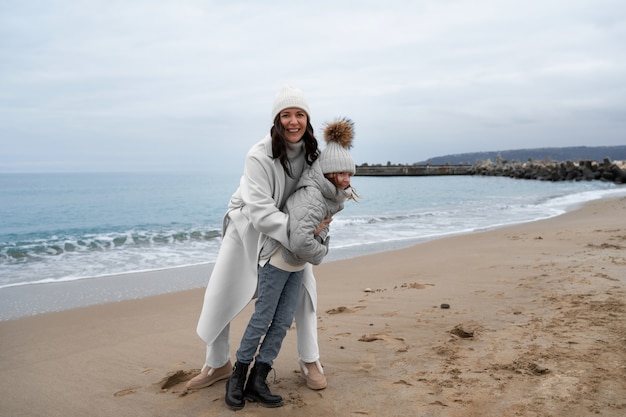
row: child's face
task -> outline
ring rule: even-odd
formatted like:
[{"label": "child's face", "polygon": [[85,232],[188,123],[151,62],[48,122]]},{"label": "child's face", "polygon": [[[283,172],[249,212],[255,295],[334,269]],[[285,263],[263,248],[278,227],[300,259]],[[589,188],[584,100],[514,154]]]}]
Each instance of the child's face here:
[{"label": "child's face", "polygon": [[350,187],[350,181],[352,176],[352,172],[339,172],[335,173],[331,173],[327,175],[329,179],[337,188],[344,190]]}]

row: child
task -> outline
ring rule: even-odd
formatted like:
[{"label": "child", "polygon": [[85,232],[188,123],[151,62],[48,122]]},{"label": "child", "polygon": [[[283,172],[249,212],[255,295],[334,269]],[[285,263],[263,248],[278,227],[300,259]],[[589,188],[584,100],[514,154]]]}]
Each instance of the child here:
[{"label": "child", "polygon": [[[236,354],[237,361],[233,368],[233,372],[226,385],[225,401],[228,407],[235,410],[243,408],[246,399],[267,407],[279,407],[283,405],[282,397],[271,392],[266,382],[267,375],[280,350],[284,338],[293,321],[294,314],[302,283],[304,266],[308,262],[318,265],[328,252],[328,230],[318,230],[321,223],[343,209],[344,202],[349,199],[356,200],[357,196],[350,187],[350,178],[355,172],[355,164],[347,150],[352,147],[353,125],[351,120],[343,118],[326,125],[324,132],[327,145],[313,164],[303,172],[296,190],[288,199],[283,210],[289,215],[289,248],[285,248],[278,242],[269,238],[262,246],[259,258],[259,284],[255,310],[244,333],[240,347]],[[248,368],[258,348],[258,354],[246,383]]]}]

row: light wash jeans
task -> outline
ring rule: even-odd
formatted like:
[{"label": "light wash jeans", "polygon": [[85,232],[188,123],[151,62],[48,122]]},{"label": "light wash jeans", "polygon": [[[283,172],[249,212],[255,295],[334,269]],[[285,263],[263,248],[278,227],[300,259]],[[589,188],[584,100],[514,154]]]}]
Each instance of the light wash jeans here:
[{"label": "light wash jeans", "polygon": [[[307,363],[318,361],[320,357],[318,342],[316,306],[314,302],[317,298],[316,286],[311,264],[306,264],[304,272],[309,282],[309,287],[302,285],[296,310],[295,317],[298,351],[300,360]],[[220,368],[230,360],[230,350],[229,335],[230,325],[227,324],[212,344],[206,346],[205,365],[214,368]],[[229,227],[226,231],[226,237],[223,239],[217,262],[226,265],[231,265],[239,261],[240,252],[234,249],[233,246],[240,247],[242,243],[234,227]],[[238,291],[235,287],[231,291]]]},{"label": "light wash jeans", "polygon": [[[278,355],[285,336],[293,321],[296,308],[301,291],[302,281],[304,271],[293,272],[285,271],[267,263],[258,269],[259,274],[258,297],[255,303],[255,310],[248,324],[241,341],[240,347],[236,354],[237,361],[247,364],[251,363],[258,348],[259,353],[255,361],[270,365]],[[264,335],[260,348],[259,343]]]},{"label": "light wash jeans", "polygon": [[[303,284],[301,291],[298,304],[296,308],[295,320],[298,345],[299,359],[304,362],[309,363],[314,362],[320,359],[317,335],[317,321],[316,310],[312,303],[310,295]],[[230,323],[226,326],[211,345],[206,345],[206,352],[205,365],[213,368],[219,368],[227,363],[230,358],[230,350],[229,337]]]}]

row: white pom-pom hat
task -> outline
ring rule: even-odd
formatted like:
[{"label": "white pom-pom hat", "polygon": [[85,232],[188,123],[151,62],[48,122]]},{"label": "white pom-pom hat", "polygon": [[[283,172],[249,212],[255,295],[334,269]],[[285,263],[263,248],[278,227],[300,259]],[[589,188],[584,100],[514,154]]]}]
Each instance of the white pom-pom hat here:
[{"label": "white pom-pom hat", "polygon": [[356,167],[354,161],[348,151],[351,148],[354,135],[354,123],[349,118],[339,118],[332,122],[327,124],[324,130],[324,137],[327,144],[325,148],[320,154],[318,160],[323,173],[348,172],[356,174]]}]

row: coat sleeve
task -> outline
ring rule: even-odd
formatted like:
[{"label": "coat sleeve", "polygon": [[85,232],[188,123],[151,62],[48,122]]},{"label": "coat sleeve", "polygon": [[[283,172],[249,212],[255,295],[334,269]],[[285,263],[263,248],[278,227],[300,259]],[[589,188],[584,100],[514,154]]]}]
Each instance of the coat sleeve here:
[{"label": "coat sleeve", "polygon": [[280,189],[280,182],[277,177],[272,159],[266,155],[250,152],[246,159],[243,176],[240,183],[241,198],[244,204],[243,209],[246,216],[257,231],[271,237],[284,245],[288,245],[288,216],[277,208],[277,204],[284,190]]},{"label": "coat sleeve", "polygon": [[288,247],[293,254],[300,259],[315,265],[320,264],[328,252],[328,246],[318,241],[314,236],[314,232],[321,222],[326,216],[326,208],[324,204],[311,198],[299,198],[299,203],[289,208],[289,215],[290,243]]}]

